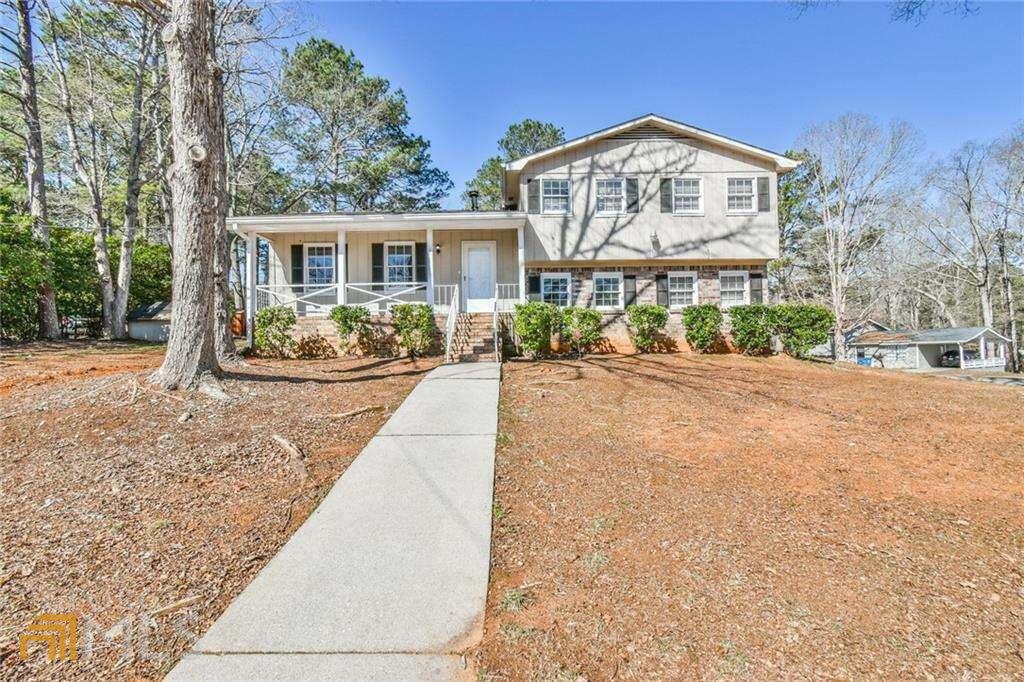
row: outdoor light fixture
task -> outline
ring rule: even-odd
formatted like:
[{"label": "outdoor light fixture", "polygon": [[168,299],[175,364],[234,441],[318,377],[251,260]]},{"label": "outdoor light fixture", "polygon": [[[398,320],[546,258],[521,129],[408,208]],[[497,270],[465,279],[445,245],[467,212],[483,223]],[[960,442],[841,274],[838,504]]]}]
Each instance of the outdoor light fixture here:
[{"label": "outdoor light fixture", "polygon": [[435,254],[440,255],[441,253],[441,246],[438,242],[437,244],[435,244],[434,250]]}]

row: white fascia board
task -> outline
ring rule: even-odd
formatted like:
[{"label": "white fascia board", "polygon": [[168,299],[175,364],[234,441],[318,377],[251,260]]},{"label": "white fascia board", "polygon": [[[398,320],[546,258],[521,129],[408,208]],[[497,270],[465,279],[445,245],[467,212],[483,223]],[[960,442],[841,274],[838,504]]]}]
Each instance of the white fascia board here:
[{"label": "white fascia board", "polygon": [[348,231],[404,230],[447,229],[514,229],[525,224],[526,214],[521,212],[453,212],[449,213],[365,214],[294,214],[236,217],[228,218],[229,229],[238,233],[258,232],[262,234],[267,233],[311,232],[341,229]]}]

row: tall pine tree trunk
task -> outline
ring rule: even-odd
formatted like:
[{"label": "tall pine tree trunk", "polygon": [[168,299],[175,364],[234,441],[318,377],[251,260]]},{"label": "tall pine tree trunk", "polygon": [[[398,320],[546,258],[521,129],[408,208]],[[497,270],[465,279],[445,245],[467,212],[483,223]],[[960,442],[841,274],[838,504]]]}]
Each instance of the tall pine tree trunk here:
[{"label": "tall pine tree trunk", "polygon": [[215,21],[215,6],[211,5],[210,12],[211,52],[210,91],[216,129],[213,135],[221,141],[216,151],[215,188],[216,193],[215,214],[214,291],[214,341],[218,361],[225,364],[236,362],[238,359],[230,326],[232,307],[231,293],[229,288],[230,260],[230,241],[226,226],[229,206],[227,188],[226,124],[223,104],[224,92],[223,71],[216,62]]},{"label": "tall pine tree trunk", "polygon": [[1013,287],[1009,269],[1006,245],[1006,231],[1005,227],[998,231],[996,242],[997,246],[1001,270],[1000,277],[1002,288],[1002,300],[1004,308],[1004,315],[1006,320],[1005,335],[1010,339],[1009,350],[1009,370],[1016,373],[1021,371],[1019,351],[1017,322],[1015,316],[1015,307]]},{"label": "tall pine tree trunk", "polygon": [[26,173],[32,236],[46,249],[46,256],[43,263],[44,275],[37,292],[39,335],[47,339],[60,339],[61,333],[52,280],[52,265],[49,255],[50,240],[44,174],[44,161],[40,119],[38,109],[37,86],[33,58],[31,15],[28,0],[17,0],[18,26],[19,99],[25,125]]},{"label": "tall pine tree trunk", "polygon": [[150,379],[168,389],[197,387],[206,376],[219,373],[215,344],[213,278],[217,215],[218,164],[222,163],[223,140],[220,136],[219,112],[211,88],[211,69],[215,68],[210,33],[210,4],[208,0],[172,0],[169,22],[161,32],[166,47],[174,163],[171,182],[174,215],[172,300],[174,308],[166,354],[162,365]]}]

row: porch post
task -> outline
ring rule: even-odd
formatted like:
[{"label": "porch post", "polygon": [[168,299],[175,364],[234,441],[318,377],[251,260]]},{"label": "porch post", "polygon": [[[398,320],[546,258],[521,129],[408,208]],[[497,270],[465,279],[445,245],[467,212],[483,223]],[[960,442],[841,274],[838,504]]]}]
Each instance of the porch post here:
[{"label": "porch post", "polygon": [[520,303],[525,303],[526,299],[525,282],[526,282],[525,271],[525,254],[524,231],[524,227],[521,225],[517,227],[517,246],[518,268],[518,290]]},{"label": "porch post", "polygon": [[960,368],[963,369],[964,367],[964,351],[962,343],[958,342],[959,355],[960,363]]},{"label": "porch post", "polygon": [[980,359],[985,360],[987,356],[986,340],[984,334],[979,338],[980,355]]},{"label": "porch post", "polygon": [[245,234],[246,242],[246,273],[245,277],[246,293],[246,332],[248,346],[252,347],[254,339],[253,333],[254,321],[256,310],[257,260],[257,243],[258,235],[254,232],[249,232]]},{"label": "porch post", "polygon": [[432,307],[435,301],[434,296],[434,237],[433,228],[427,228],[426,233],[427,269],[426,303]]},{"label": "porch post", "polygon": [[338,227],[337,234],[336,261],[335,266],[336,270],[337,286],[336,296],[337,305],[344,305],[347,301],[347,293],[345,285],[347,281],[346,254],[346,233],[344,229]]}]

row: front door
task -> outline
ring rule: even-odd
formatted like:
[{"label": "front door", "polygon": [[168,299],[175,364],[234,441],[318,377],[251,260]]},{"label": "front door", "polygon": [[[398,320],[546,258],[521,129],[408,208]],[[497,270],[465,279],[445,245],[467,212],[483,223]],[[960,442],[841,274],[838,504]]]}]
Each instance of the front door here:
[{"label": "front door", "polygon": [[466,312],[491,312],[494,308],[496,292],[496,243],[492,241],[463,241],[462,246],[462,288],[463,308]]}]

